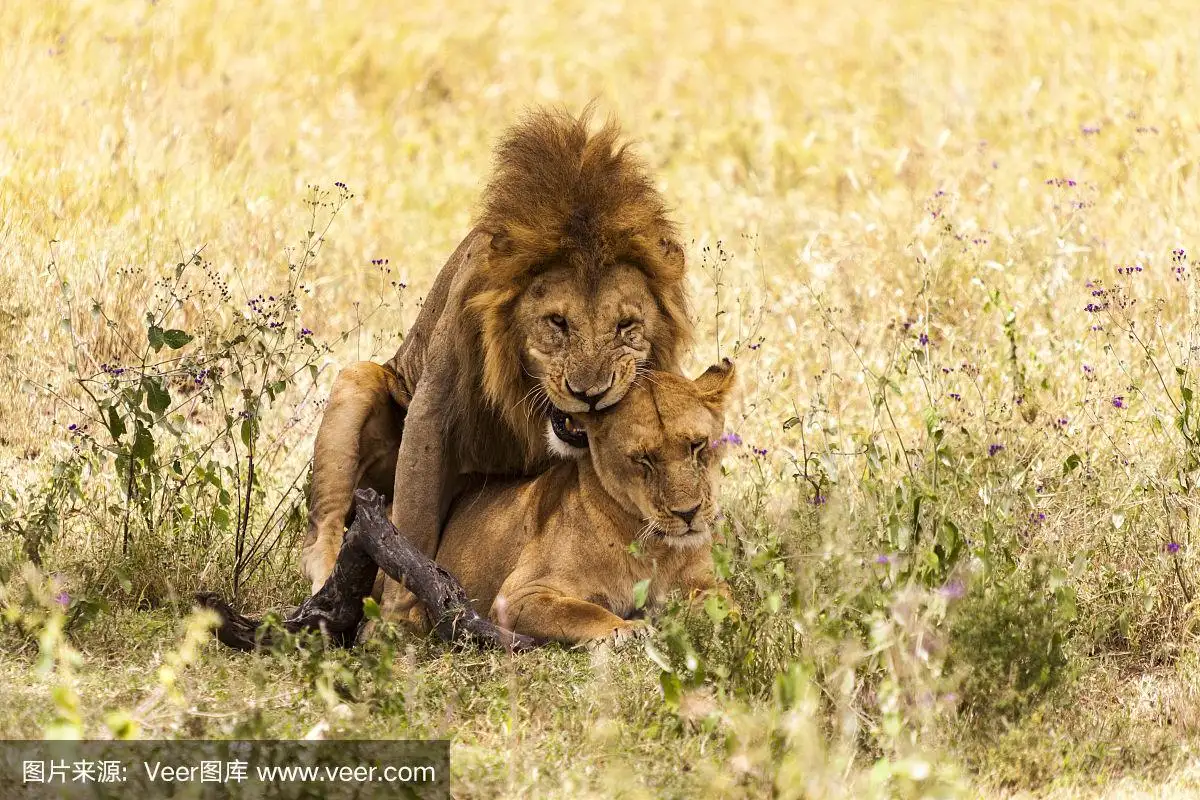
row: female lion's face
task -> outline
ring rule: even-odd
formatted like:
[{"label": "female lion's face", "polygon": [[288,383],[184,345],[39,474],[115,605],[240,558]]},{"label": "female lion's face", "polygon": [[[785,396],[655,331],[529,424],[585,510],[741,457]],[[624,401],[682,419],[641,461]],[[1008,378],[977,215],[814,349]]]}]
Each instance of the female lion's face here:
[{"label": "female lion's face", "polygon": [[588,414],[580,416],[589,436],[592,465],[609,495],[643,523],[642,536],[653,537],[669,546],[690,547],[709,541],[718,510],[717,484],[722,450],[720,443],[726,398],[733,383],[734,369],[728,361],[709,369],[695,381],[665,372],[648,372],[621,404],[609,412]]},{"label": "female lion's face", "polygon": [[567,264],[539,274],[525,290],[515,306],[513,324],[524,337],[523,365],[529,374],[538,381],[548,400],[560,413],[569,414],[607,409],[620,401],[637,376],[639,368],[651,358],[651,343],[663,322],[645,275],[634,267],[620,264],[606,271],[602,279],[591,281]]}]

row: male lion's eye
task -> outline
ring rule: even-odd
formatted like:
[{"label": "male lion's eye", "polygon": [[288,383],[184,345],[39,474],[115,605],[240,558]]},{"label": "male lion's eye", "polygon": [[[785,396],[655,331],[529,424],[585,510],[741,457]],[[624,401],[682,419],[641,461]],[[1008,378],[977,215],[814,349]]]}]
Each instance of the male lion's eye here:
[{"label": "male lion's eye", "polygon": [[623,335],[631,331],[632,329],[641,324],[641,321],[635,318],[626,318],[619,323],[617,327],[617,331],[619,335]]},{"label": "male lion's eye", "polygon": [[639,454],[631,456],[631,460],[642,467],[646,474],[649,475],[653,470],[653,465],[651,460],[646,454]]},{"label": "male lion's eye", "polygon": [[706,438],[702,438],[693,441],[690,446],[692,455],[694,456],[698,456],[708,448],[709,444],[709,440]]},{"label": "male lion's eye", "polygon": [[553,314],[547,317],[548,321],[559,330],[563,332],[567,332],[569,327],[566,318],[558,314]]}]

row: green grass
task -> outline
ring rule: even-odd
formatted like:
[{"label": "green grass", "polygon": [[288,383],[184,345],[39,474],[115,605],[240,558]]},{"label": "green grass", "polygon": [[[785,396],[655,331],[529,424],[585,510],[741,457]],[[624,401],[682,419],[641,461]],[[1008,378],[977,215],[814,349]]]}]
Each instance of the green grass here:
[{"label": "green grass", "polygon": [[[0,200],[0,692],[2,736],[452,735],[456,791],[464,796],[1002,796],[1190,796],[1197,791],[1196,530],[1198,516],[1200,287],[1192,273],[1200,224],[1200,130],[1193,102],[1200,20],[1188,3],[844,2],[729,4],[534,3],[513,7],[350,0],[336,4],[10,0],[0,7],[0,73],[9,77],[1,131]],[[548,650],[513,659],[400,637],[359,652],[232,655],[183,625],[196,588],[233,592],[239,539],[258,553],[238,571],[239,604],[257,612],[302,598],[297,551],[311,438],[338,364],[390,355],[441,264],[468,228],[496,134],[534,102],[580,109],[591,99],[618,116],[656,172],[686,236],[698,335],[692,370],[734,353],[742,385],[729,425],[747,444],[727,462],[722,560],[743,612],[737,619],[661,617],[653,640],[614,653]],[[246,305],[258,295],[290,298],[268,318]]]}]

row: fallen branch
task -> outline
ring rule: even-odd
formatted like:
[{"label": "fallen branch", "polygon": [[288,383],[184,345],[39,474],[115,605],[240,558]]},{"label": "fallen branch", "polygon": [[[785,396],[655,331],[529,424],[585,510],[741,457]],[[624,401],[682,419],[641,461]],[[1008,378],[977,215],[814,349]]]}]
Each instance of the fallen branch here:
[{"label": "fallen branch", "polygon": [[[434,622],[433,630],[442,640],[453,643],[473,642],[518,651],[537,646],[537,640],[504,629],[477,614],[456,578],[417,549],[396,530],[386,515],[383,497],[371,489],[356,490],[355,518],[345,537],[333,571],[323,587],[281,622],[281,627],[291,634],[304,630],[318,630],[342,647],[352,645],[363,617],[363,599],[370,594],[379,568],[394,580],[401,582],[422,602]],[[218,613],[222,622],[215,634],[222,643],[235,649],[248,650],[271,646],[276,638],[261,622],[237,613],[215,593],[196,594],[197,603]]]}]

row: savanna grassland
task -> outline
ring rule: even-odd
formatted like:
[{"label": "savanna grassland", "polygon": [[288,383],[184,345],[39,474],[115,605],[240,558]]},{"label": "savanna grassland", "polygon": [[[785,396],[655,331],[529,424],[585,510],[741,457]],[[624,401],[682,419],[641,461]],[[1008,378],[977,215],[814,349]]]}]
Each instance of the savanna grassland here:
[{"label": "savanna grassland", "polygon": [[[1198,290],[1200,17],[1187,2],[841,2],[465,3],[5,0],[0,14],[0,607],[0,735],[7,737],[450,737],[458,796],[1082,797],[1189,796],[1200,791],[1197,621],[1200,449]],[[667,610],[649,642],[591,651],[552,649],[513,658],[394,635],[352,652],[305,646],[250,657],[221,650],[190,611],[193,591],[213,588],[252,610],[279,608],[304,597],[298,566],[307,467],[316,424],[338,364],[390,355],[444,260],[468,228],[497,133],[533,103],[580,109],[591,99],[621,122],[657,175],[686,236],[698,334],[693,371],[726,354],[738,360],[742,384],[727,428],[743,442],[727,459],[722,537],[714,552],[741,609]]]}]

